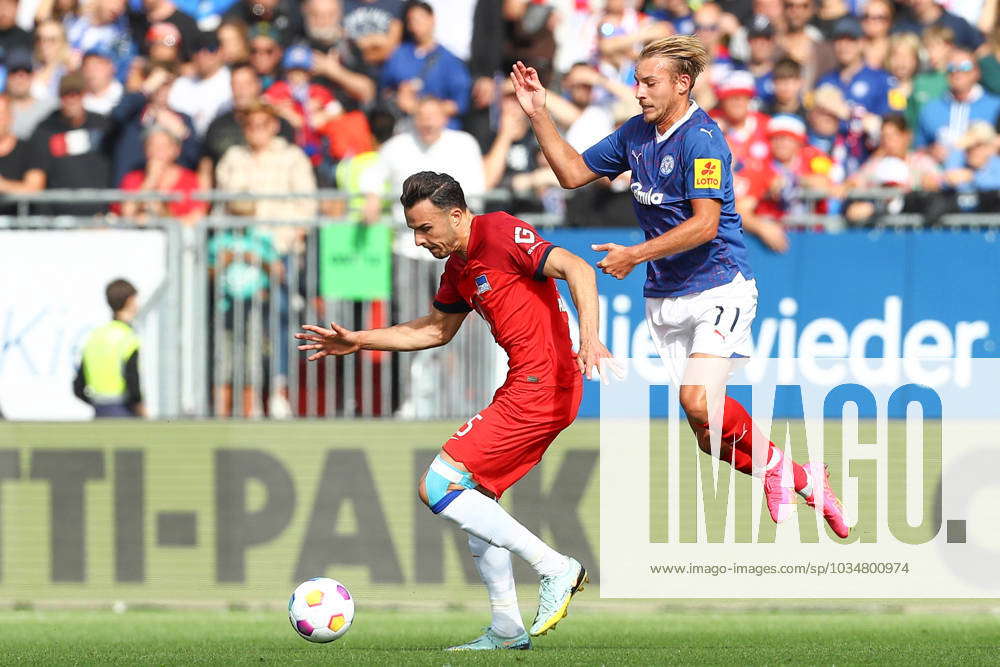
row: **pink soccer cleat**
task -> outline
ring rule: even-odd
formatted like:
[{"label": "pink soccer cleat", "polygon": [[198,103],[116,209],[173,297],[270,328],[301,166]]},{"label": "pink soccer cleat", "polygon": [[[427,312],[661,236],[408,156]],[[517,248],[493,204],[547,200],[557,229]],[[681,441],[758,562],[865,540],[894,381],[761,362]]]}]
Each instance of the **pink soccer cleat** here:
[{"label": "pink soccer cleat", "polygon": [[843,506],[832,490],[829,483],[829,470],[825,463],[809,463],[804,466],[810,477],[813,488],[813,493],[805,502],[814,509],[816,505],[817,484],[822,480],[822,509],[824,518],[836,534],[841,538],[846,538],[850,532],[845,520]]},{"label": "pink soccer cleat", "polygon": [[794,490],[792,486],[792,475],[790,470],[787,476],[788,484],[783,483],[786,478],[784,473],[785,463],[783,453],[782,460],[770,470],[765,471],[763,480],[765,497],[771,517],[777,524],[785,520],[791,515],[794,503]]}]

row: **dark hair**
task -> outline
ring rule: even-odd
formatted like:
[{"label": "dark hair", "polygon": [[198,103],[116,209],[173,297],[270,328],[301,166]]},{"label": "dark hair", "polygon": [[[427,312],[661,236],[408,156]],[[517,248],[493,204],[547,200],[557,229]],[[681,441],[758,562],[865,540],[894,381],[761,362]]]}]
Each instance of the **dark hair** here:
[{"label": "dark hair", "polygon": [[427,2],[423,0],[409,0],[405,5],[403,11],[403,16],[406,16],[411,9],[419,8],[424,10],[433,16],[434,12],[433,7]]},{"label": "dark hair", "polygon": [[124,279],[116,279],[107,285],[106,290],[106,299],[109,306],[113,312],[117,312],[123,309],[128,299],[137,294],[136,288],[128,281]]},{"label": "dark hair", "polygon": [[786,57],[778,60],[773,67],[772,74],[772,79],[785,78],[797,78],[801,77],[802,67],[800,63],[791,58]]},{"label": "dark hair", "polygon": [[240,70],[247,69],[251,71],[254,76],[260,78],[256,70],[250,62],[246,60],[241,60],[234,63],[229,66],[230,74],[231,75]]},{"label": "dark hair", "polygon": [[448,174],[423,171],[411,175],[404,181],[400,201],[405,210],[424,200],[428,200],[436,207],[443,210],[449,210],[456,207],[466,211],[467,206],[463,190],[458,182]]},{"label": "dark hair", "polygon": [[368,121],[372,134],[376,141],[380,144],[384,143],[393,136],[395,127],[395,118],[390,111],[382,109],[374,109],[368,113]]},{"label": "dark hair", "polygon": [[900,113],[890,113],[885,116],[882,121],[883,125],[892,125],[902,132],[908,132],[910,128],[909,124],[904,114]]}]

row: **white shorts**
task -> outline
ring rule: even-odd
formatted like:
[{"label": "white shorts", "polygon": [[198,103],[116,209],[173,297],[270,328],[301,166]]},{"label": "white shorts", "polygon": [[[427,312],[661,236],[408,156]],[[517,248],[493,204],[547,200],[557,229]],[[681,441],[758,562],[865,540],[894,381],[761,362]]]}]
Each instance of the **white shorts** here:
[{"label": "white shorts", "polygon": [[738,273],[732,282],[699,292],[674,297],[646,298],[646,319],[651,338],[673,382],[680,385],[689,355],[699,353],[723,358],[748,357],[752,351],[751,326],[756,313],[758,295],[755,280],[747,280]]}]

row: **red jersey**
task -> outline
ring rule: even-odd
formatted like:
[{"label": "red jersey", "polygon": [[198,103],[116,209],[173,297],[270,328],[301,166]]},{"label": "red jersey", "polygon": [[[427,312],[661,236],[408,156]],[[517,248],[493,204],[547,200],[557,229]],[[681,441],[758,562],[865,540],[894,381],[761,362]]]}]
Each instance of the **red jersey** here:
[{"label": "red jersey", "polygon": [[770,118],[763,113],[751,111],[740,128],[732,128],[719,109],[713,109],[709,114],[721,127],[733,155],[733,159],[736,164],[751,160],[764,160],[769,157],[770,151],[766,129]]},{"label": "red jersey", "polygon": [[494,338],[509,356],[509,371],[505,386],[515,380],[546,386],[572,386],[579,374],[569,334],[568,315],[557,291],[554,280],[543,274],[545,260],[555,246],[542,238],[533,226],[503,212],[496,212],[473,217],[466,257],[454,253],[448,260],[433,304],[437,309],[447,313],[477,311],[489,325]]}]

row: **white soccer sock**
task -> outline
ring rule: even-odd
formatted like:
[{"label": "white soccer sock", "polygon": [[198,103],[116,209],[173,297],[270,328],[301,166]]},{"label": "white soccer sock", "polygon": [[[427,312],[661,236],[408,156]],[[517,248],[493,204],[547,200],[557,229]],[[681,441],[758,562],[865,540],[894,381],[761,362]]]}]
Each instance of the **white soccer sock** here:
[{"label": "white soccer sock", "polygon": [[493,545],[504,548],[524,559],[541,576],[552,576],[562,574],[568,566],[568,559],[548,546],[506,512],[499,503],[477,491],[467,489],[458,494],[439,514],[452,521],[465,531]]},{"label": "white soccer sock", "polygon": [[515,637],[521,635],[525,630],[518,605],[510,551],[501,547],[492,545],[478,537],[470,534],[468,540],[469,547],[476,567],[487,589],[491,607],[492,619],[491,625],[495,633],[502,637]]}]

